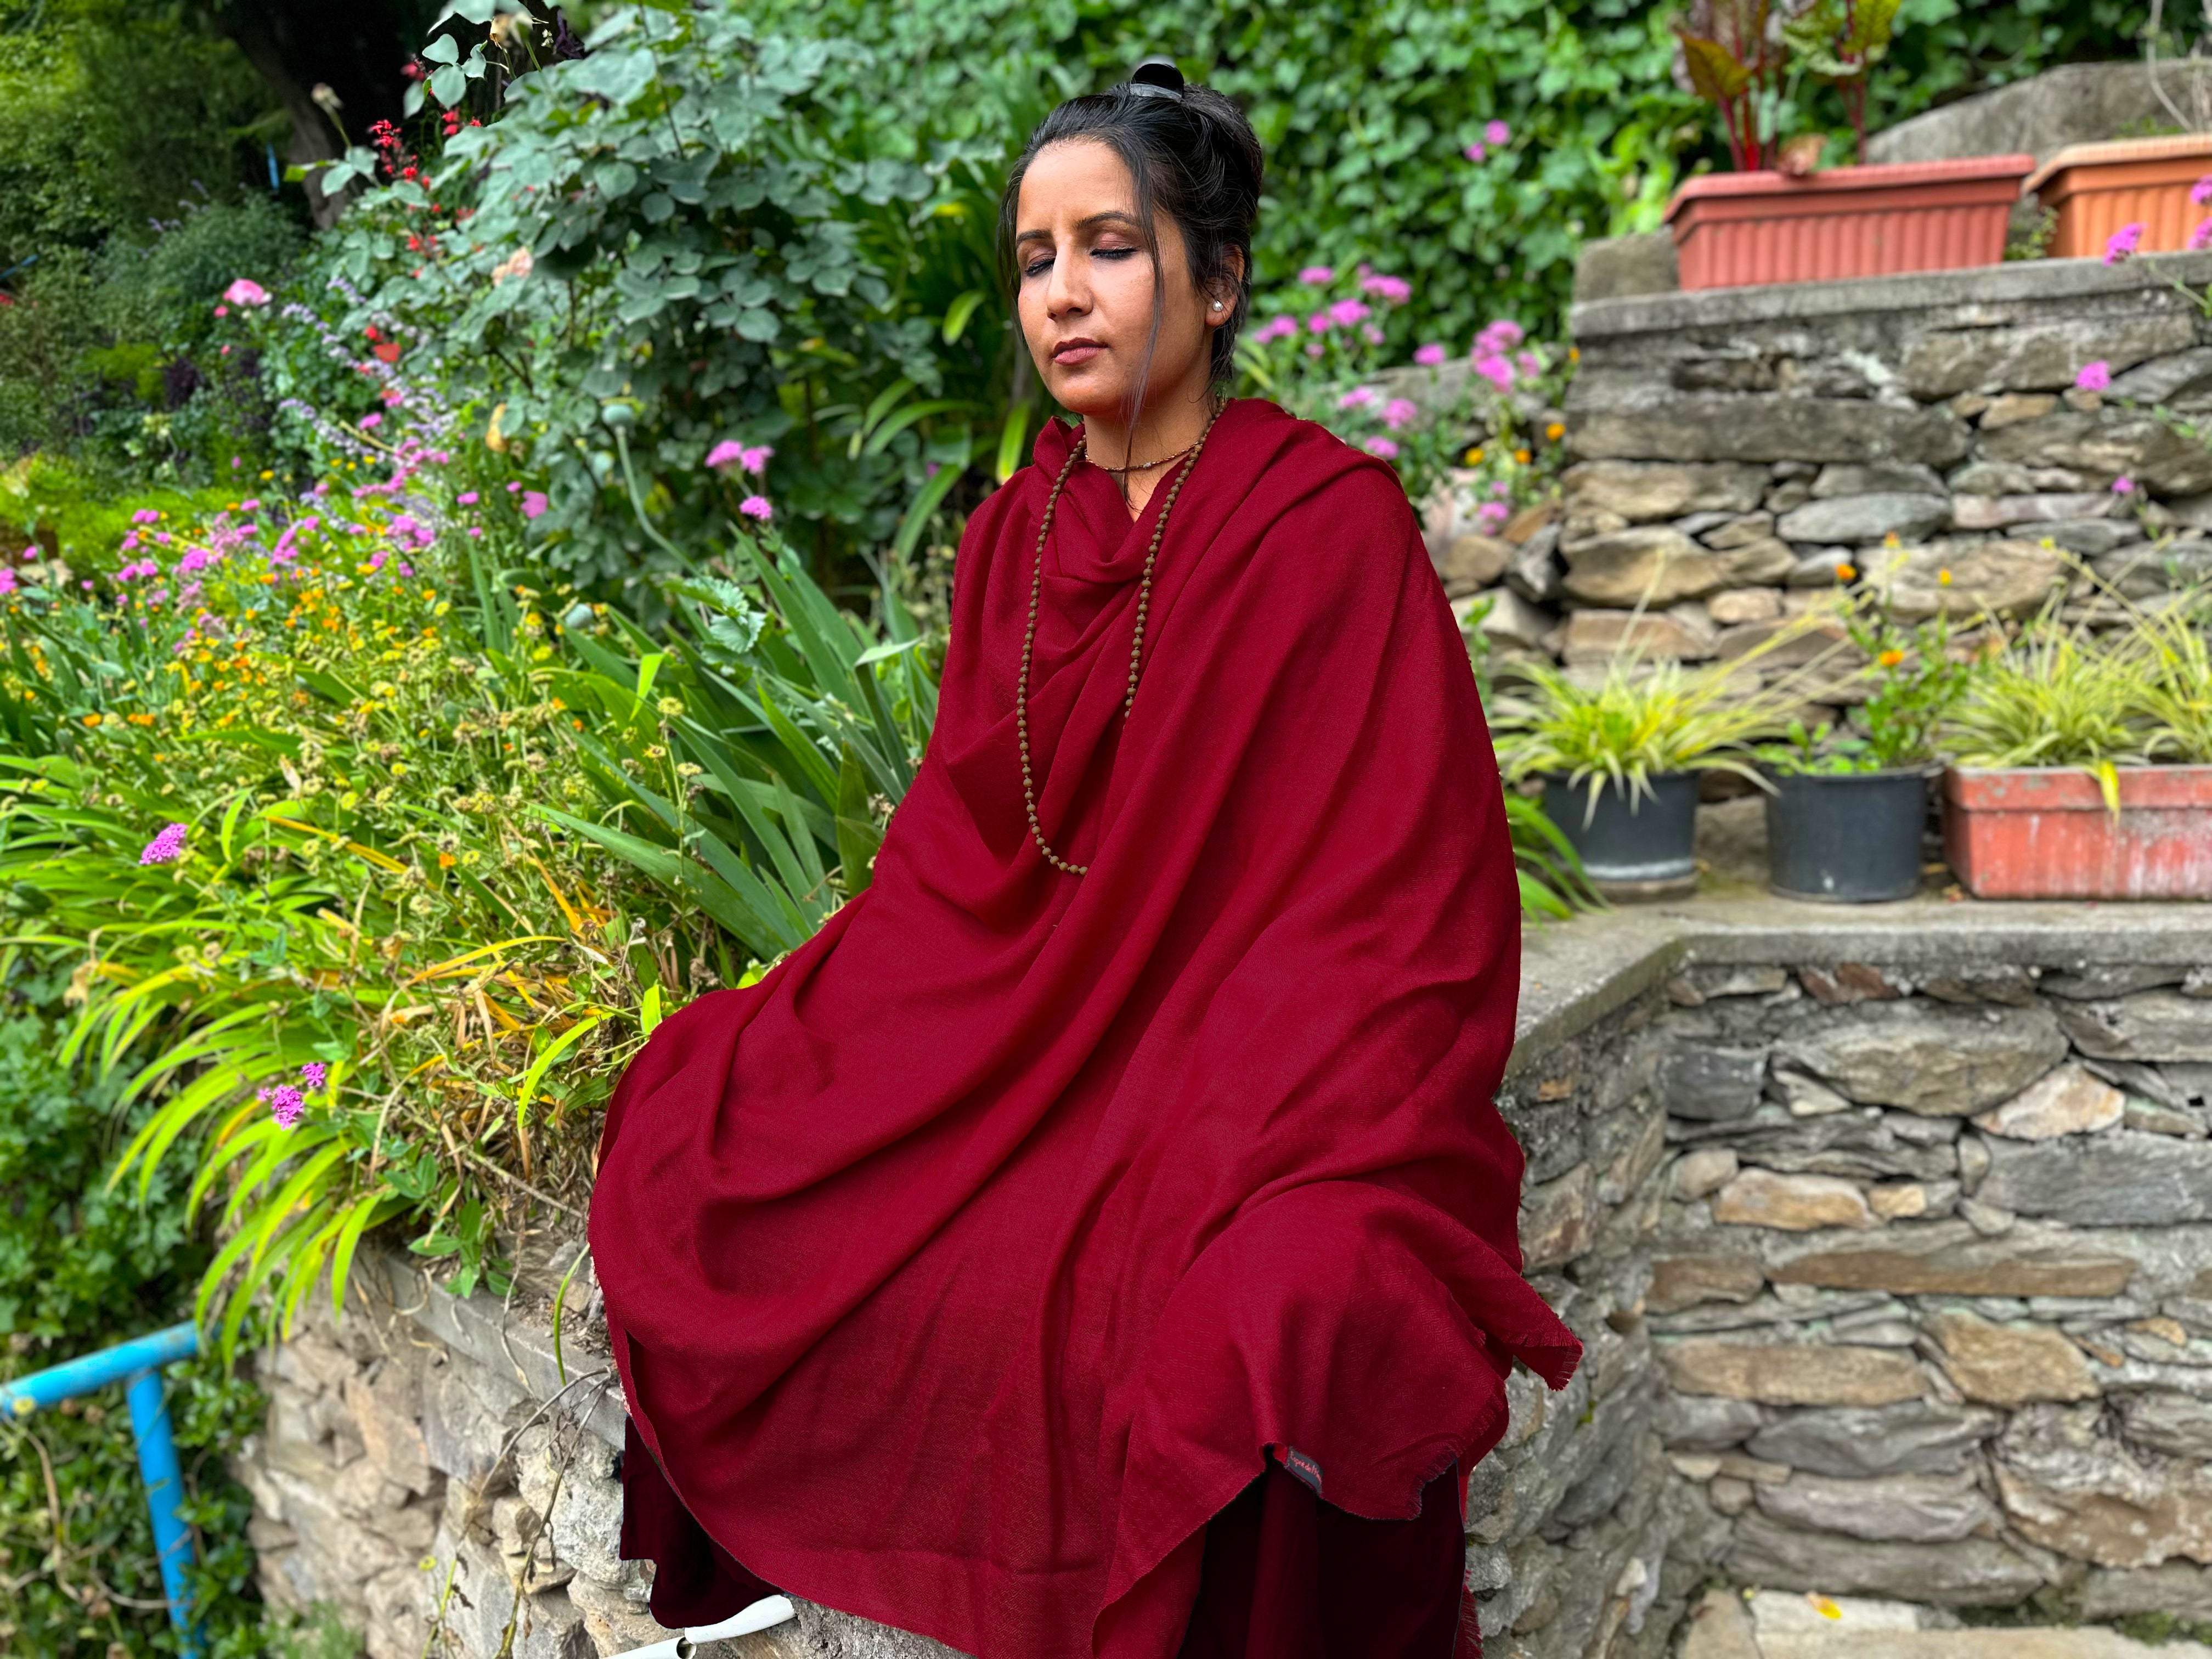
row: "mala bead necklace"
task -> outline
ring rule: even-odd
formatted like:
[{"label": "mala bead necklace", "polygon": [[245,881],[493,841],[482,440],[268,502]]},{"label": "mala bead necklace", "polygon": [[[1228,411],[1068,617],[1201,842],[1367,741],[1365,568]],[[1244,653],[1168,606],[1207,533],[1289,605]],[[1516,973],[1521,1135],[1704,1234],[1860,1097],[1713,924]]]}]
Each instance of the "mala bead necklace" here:
[{"label": "mala bead necklace", "polygon": [[[1024,800],[1030,833],[1047,861],[1062,872],[1077,876],[1086,875],[1089,866],[1073,864],[1058,854],[1044,839],[1038,817],[1026,716],[1027,695],[1040,603],[1042,560],[1060,497],[1074,469],[1084,459],[1088,439],[1079,439],[1052,487],[1042,518],[1036,547],[1030,600],[1020,661],[1017,695],[1018,733]],[[1125,718],[1132,708],[1139,677],[1149,599],[1158,552],[1177,495],[1195,465],[1223,405],[1216,403],[1198,440],[1187,450],[1182,468],[1170,485],[1147,549],[1139,585],[1127,690],[1123,702]],[[1111,471],[1146,471],[1149,467],[1100,470]],[[1153,466],[1177,459],[1171,455]]]}]

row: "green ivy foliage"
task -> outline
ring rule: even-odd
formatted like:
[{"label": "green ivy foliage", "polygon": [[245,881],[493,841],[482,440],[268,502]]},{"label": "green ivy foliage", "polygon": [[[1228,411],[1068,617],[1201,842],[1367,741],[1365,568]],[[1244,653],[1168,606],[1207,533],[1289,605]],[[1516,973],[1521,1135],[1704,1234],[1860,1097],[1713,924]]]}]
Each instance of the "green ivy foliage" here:
[{"label": "green ivy foliage", "polygon": [[[488,438],[543,477],[551,507],[535,524],[539,553],[580,580],[603,580],[703,554],[746,495],[765,494],[775,512],[811,520],[823,538],[872,548],[895,538],[917,497],[933,502],[1003,436],[988,390],[1006,383],[1006,335],[977,313],[994,297],[988,188],[957,150],[919,161],[882,151],[880,125],[840,118],[878,97],[882,72],[864,50],[834,42],[763,36],[738,11],[630,7],[607,16],[580,60],[507,64],[504,107],[489,125],[454,128],[434,160],[386,142],[384,185],[357,204],[321,252],[352,306],[338,323],[347,338],[382,322],[406,346],[409,373],[434,380],[466,417],[471,441]],[[760,477],[708,471],[704,458],[721,442],[774,447],[774,465]]]}]

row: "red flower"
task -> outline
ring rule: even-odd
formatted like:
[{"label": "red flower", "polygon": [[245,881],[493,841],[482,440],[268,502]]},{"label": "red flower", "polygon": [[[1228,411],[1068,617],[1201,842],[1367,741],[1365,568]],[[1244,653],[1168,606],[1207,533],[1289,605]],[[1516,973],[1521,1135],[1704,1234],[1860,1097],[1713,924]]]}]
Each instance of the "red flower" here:
[{"label": "red flower", "polygon": [[395,364],[401,354],[401,347],[397,341],[380,343],[373,348],[373,354],[386,364]]}]

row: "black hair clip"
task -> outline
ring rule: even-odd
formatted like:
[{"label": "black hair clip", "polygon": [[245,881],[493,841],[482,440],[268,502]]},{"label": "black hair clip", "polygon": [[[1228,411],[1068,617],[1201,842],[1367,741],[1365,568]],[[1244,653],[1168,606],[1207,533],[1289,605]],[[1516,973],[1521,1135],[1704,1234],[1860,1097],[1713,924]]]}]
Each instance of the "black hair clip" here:
[{"label": "black hair clip", "polygon": [[1185,84],[1184,77],[1171,58],[1157,56],[1142,60],[1132,71],[1126,89],[1133,95],[1171,98],[1180,102]]}]

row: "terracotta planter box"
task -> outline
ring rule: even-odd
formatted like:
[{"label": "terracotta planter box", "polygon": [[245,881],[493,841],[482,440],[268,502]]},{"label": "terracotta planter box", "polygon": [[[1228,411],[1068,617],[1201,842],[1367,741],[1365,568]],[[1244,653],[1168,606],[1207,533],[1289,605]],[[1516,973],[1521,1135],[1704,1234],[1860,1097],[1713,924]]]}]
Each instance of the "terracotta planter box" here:
[{"label": "terracotta planter box", "polygon": [[2127,223],[2141,223],[2146,228],[2137,247],[2142,252],[2183,250],[2197,224],[2212,215],[2212,209],[2191,203],[2189,193],[2197,179],[2212,172],[2212,134],[2078,144],[2063,148],[2030,177],[2023,188],[2036,194],[2041,208],[2057,213],[2054,234],[2045,252],[2051,258],[2102,257],[2112,235]]},{"label": "terracotta planter box", "polygon": [[1677,250],[1680,287],[1684,289],[1838,279],[1992,264],[2002,262],[2009,215],[2034,161],[2030,155],[2009,155],[1941,161],[1839,167],[1796,179],[1774,171],[1699,176],[1682,185],[1666,211]]},{"label": "terracotta planter box", "polygon": [[2121,811],[2116,817],[2105,805],[2097,781],[2085,771],[2061,769],[1949,769],[1943,779],[1946,853],[1954,871],[1968,890],[1979,898],[2212,899],[2212,765],[2124,768],[2119,772]]}]

